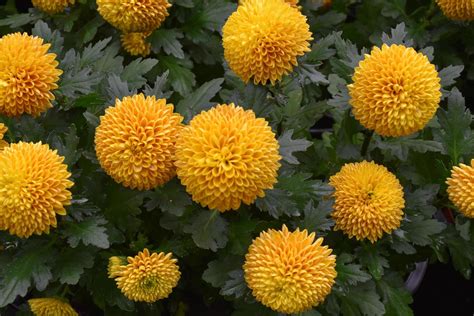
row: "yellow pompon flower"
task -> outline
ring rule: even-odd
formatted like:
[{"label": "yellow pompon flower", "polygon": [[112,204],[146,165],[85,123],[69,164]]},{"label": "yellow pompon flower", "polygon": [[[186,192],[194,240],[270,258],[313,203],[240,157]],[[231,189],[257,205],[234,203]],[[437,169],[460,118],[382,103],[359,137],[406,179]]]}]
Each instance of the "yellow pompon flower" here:
[{"label": "yellow pompon flower", "polygon": [[21,142],[4,148],[0,153],[0,230],[7,230],[11,234],[25,239],[33,234],[49,233],[51,227],[57,227],[56,214],[66,215],[65,206],[70,205],[71,199],[71,193],[68,189],[72,187],[74,183],[67,179],[72,175],[67,171],[67,166],[63,163],[64,157],[59,156],[56,150],[51,150],[47,144],[37,143],[27,143]]},{"label": "yellow pompon flower", "polygon": [[183,119],[181,115],[173,112],[174,108],[172,104],[167,104],[165,99],[157,99],[153,96],[145,97],[142,93],[129,97],[125,97],[121,100],[116,99],[116,105],[106,109],[105,115],[100,118],[100,125],[96,128],[95,141],[95,146],[98,159],[103,169],[117,182],[132,189],[147,190],[157,187],[167,182],[176,175],[173,159],[175,150],[175,142],[178,134],[182,127],[181,123]]},{"label": "yellow pompon flower", "polygon": [[255,84],[266,84],[268,80],[273,84],[292,71],[297,62],[297,58],[310,50],[311,33],[305,17],[300,11],[290,6],[282,0],[246,0],[229,18],[223,28],[223,36],[224,56],[231,69],[246,83],[252,78]]},{"label": "yellow pompon flower", "polygon": [[143,252],[139,252],[137,256],[133,257],[127,257],[128,265],[124,266],[120,266],[120,270],[117,274],[116,280],[117,286],[129,300],[152,303],[169,296],[173,289],[177,285],[180,278],[179,266],[176,264],[177,260],[172,258],[172,253],[150,253],[148,249],[144,249]]},{"label": "yellow pompon flower", "polygon": [[51,44],[43,44],[43,39],[29,35],[25,33],[16,33],[3,36],[0,40],[0,113],[10,117],[19,116],[25,113],[36,116],[45,111],[52,106],[51,101],[55,99],[52,91],[58,88],[57,82],[62,72],[58,67],[58,62],[55,54],[47,52]]},{"label": "yellow pompon flower", "polygon": [[67,7],[74,4],[76,0],[32,0],[32,3],[34,7],[40,10],[49,14],[54,14],[63,12]]},{"label": "yellow pompon flower", "polygon": [[355,236],[357,240],[368,239],[373,243],[382,237],[383,233],[390,233],[399,227],[403,216],[403,209],[405,205],[403,189],[399,181],[394,174],[388,171],[386,167],[370,162],[364,161],[359,163],[353,163],[345,164],[338,173],[330,177],[330,184],[335,190],[334,194],[335,202],[332,216],[336,223],[335,230],[341,230],[351,238]]},{"label": "yellow pompon flower", "polygon": [[110,278],[114,278],[118,276],[122,268],[120,267],[127,265],[127,263],[128,263],[126,258],[121,256],[113,256],[109,258],[108,271],[108,277]]},{"label": "yellow pompon flower", "polygon": [[252,204],[256,198],[265,196],[264,190],[271,189],[277,180],[277,172],[280,166],[279,144],[267,121],[261,118],[256,118],[254,112],[232,104],[227,104],[217,106],[194,117],[188,126],[183,129],[176,143],[176,163],[178,177],[191,195],[193,200],[210,209],[216,209],[222,212],[233,209],[237,210],[242,202],[248,205]]},{"label": "yellow pompon flower", "polygon": [[453,20],[463,20],[465,21],[474,20],[474,0],[435,0],[443,12],[446,17]]},{"label": "yellow pompon flower", "polygon": [[308,230],[290,232],[284,224],[281,231],[270,229],[266,232],[261,232],[259,237],[255,239],[249,248],[243,268],[246,282],[257,300],[266,306],[278,312],[288,314],[294,314],[303,312],[322,303],[331,290],[337,275],[335,268],[336,264],[336,258],[327,246],[322,246],[323,238],[315,239],[315,233],[308,234]]},{"label": "yellow pompon flower", "polygon": [[151,44],[146,41],[146,38],[150,35],[150,31],[145,33],[129,33],[121,35],[121,42],[123,47],[130,55],[135,56],[140,56],[145,57],[149,55],[151,51]]},{"label": "yellow pompon flower", "polygon": [[32,312],[35,316],[78,316],[78,314],[71,306],[71,305],[66,302],[56,298],[39,298],[33,299],[28,300],[29,305]]},{"label": "yellow pompon flower", "polygon": [[447,193],[448,191],[449,198],[464,216],[471,218],[474,218],[474,159],[471,159],[471,166],[462,163],[458,166],[454,166],[451,172],[451,177],[447,179],[446,183],[448,184]]},{"label": "yellow pompon flower", "polygon": [[125,33],[138,32],[145,32],[152,31],[160,27],[160,26],[169,14],[168,9],[172,5],[166,0],[97,0],[97,4],[99,13],[108,23]]},{"label": "yellow pompon flower", "polygon": [[397,45],[388,46],[384,43],[382,48],[374,47],[370,55],[366,55],[355,70],[353,77],[353,84],[348,85],[354,117],[366,128],[372,130],[383,136],[392,136],[396,137],[409,135],[423,129],[432,118],[438,109],[441,96],[440,79],[434,65],[430,63],[427,57],[421,53],[417,53],[413,48]]},{"label": "yellow pompon flower", "polygon": [[[283,1],[295,8],[298,7],[299,0],[280,0]],[[248,0],[239,0],[239,5],[241,5]],[[328,0],[324,0],[326,1]]]},{"label": "yellow pompon flower", "polygon": [[8,144],[3,138],[5,134],[8,130],[8,128],[2,123],[0,123],[0,150],[4,149],[3,148],[8,146]]}]

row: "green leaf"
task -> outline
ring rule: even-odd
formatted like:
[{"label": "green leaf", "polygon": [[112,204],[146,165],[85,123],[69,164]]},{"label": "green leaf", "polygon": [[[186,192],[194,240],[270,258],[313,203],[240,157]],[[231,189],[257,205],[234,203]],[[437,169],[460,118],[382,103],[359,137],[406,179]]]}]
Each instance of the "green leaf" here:
[{"label": "green leaf", "polygon": [[378,289],[381,289],[382,295],[384,299],[386,313],[385,316],[414,316],[413,312],[410,307],[410,305],[413,301],[413,300],[410,294],[403,286],[402,281],[397,287],[393,287],[383,280],[377,282]]},{"label": "green leaf", "polygon": [[452,161],[455,165],[459,163],[460,157],[465,154],[469,154],[473,152],[474,144],[474,137],[470,127],[472,120],[472,116],[469,110],[465,106],[464,98],[463,97],[457,88],[453,88],[448,98],[448,111],[441,109],[438,113],[439,122],[442,128],[438,134],[438,138],[443,144]]},{"label": "green leaf", "polygon": [[100,216],[89,218],[81,222],[67,222],[63,231],[62,232],[65,236],[69,245],[73,248],[76,248],[81,241],[85,245],[92,245],[100,248],[106,249],[110,246],[108,236],[106,232],[106,228],[102,226],[108,222]]},{"label": "green leaf", "polygon": [[359,260],[362,265],[366,266],[371,275],[377,280],[381,279],[384,274],[384,269],[389,267],[389,263],[387,259],[383,257],[376,245],[372,244],[363,244],[362,247],[357,250]]},{"label": "green leaf", "polygon": [[256,205],[261,211],[269,213],[272,217],[277,218],[285,214],[289,216],[299,216],[300,214],[297,205],[291,198],[291,193],[284,190],[278,189],[274,189],[265,191],[265,197],[256,199]]},{"label": "green leaf", "polygon": [[179,60],[174,57],[170,56],[161,56],[160,61],[159,68],[163,71],[169,71],[169,79],[173,89],[179,93],[184,96],[191,92],[192,87],[196,84],[195,76],[193,72],[179,63]]},{"label": "green leaf", "polygon": [[165,29],[161,28],[153,32],[153,33],[149,38],[150,43],[152,44],[152,48],[155,53],[159,53],[163,49],[166,54],[171,55],[179,59],[184,59],[184,52],[182,48],[182,44],[180,43],[179,39],[183,38],[183,33],[175,29]]},{"label": "green leaf", "polygon": [[184,228],[184,232],[192,234],[192,239],[198,247],[205,249],[209,249],[215,252],[220,248],[224,248],[226,246],[228,239],[227,235],[228,225],[227,221],[216,211],[200,210],[192,219],[190,224],[186,225]]},{"label": "green leaf", "polygon": [[161,76],[157,76],[154,84],[153,88],[147,84],[145,86],[144,90],[144,94],[147,96],[154,96],[159,99],[163,98],[167,99],[172,95],[171,91],[166,92],[164,91],[167,80],[168,79],[169,71],[165,71]]},{"label": "green leaf", "polygon": [[112,74],[107,78],[108,86],[106,89],[108,97],[108,102],[107,100],[108,105],[114,105],[116,100],[117,99],[122,100],[124,97],[133,95],[137,93],[137,90],[131,90],[127,82],[121,79],[119,75],[115,74]]},{"label": "green leaf", "polygon": [[157,63],[158,65],[158,60],[149,58],[145,59],[137,58],[125,67],[120,76],[122,80],[126,82],[131,89],[138,89],[142,87],[147,83],[147,79],[142,76],[149,72]]},{"label": "green leaf", "polygon": [[383,303],[381,302],[380,297],[375,290],[374,282],[368,282],[350,288],[349,292],[342,295],[338,295],[338,297],[341,301],[341,309],[342,315],[347,316],[357,315],[372,316],[381,316],[385,314],[385,308]]},{"label": "green leaf", "polygon": [[233,221],[229,226],[229,248],[231,253],[238,255],[243,255],[247,252],[248,248],[252,241],[253,237],[253,233],[257,227],[259,223],[257,219],[252,218],[249,216],[243,216],[237,221]]},{"label": "green leaf", "polygon": [[417,214],[421,213],[428,218],[432,217],[437,210],[433,203],[439,191],[440,186],[436,184],[430,184],[417,188],[414,192],[406,191],[405,194],[406,208],[413,211]]},{"label": "green leaf", "polygon": [[218,78],[205,83],[193,92],[179,102],[176,107],[176,111],[184,115],[187,121],[188,121],[197,114],[199,114],[201,111],[209,109],[212,105],[210,101],[219,91],[224,80],[223,78]]},{"label": "green leaf", "polygon": [[413,46],[413,40],[411,39],[407,39],[408,32],[405,29],[405,23],[401,23],[396,26],[396,27],[391,29],[391,36],[390,36],[385,33],[382,34],[382,42],[388,45],[396,44],[408,46]]},{"label": "green leaf", "polygon": [[307,204],[304,209],[304,218],[298,222],[297,226],[303,229],[306,229],[311,232],[317,232],[318,237],[322,232],[330,230],[334,223],[330,216],[332,209],[333,205],[333,201],[329,200],[321,200],[315,209],[313,200],[310,200]]},{"label": "green leaf", "polygon": [[14,302],[17,296],[25,296],[29,290],[30,286],[34,285],[38,291],[43,291],[47,286],[52,277],[52,274],[48,262],[55,257],[50,247],[39,242],[33,241],[15,256],[13,260],[4,266],[0,267],[2,277],[0,283],[0,308]]},{"label": "green leaf", "polygon": [[298,160],[293,154],[296,152],[306,151],[313,143],[305,139],[292,139],[293,134],[293,130],[286,130],[278,139],[280,146],[280,154],[283,160],[291,164],[299,164]]},{"label": "green leaf", "polygon": [[325,84],[329,84],[329,82],[324,75],[320,72],[316,70],[317,65],[306,63],[301,63],[295,70],[301,77],[304,83],[304,81],[309,78],[309,82],[318,85]]},{"label": "green leaf", "polygon": [[224,296],[233,296],[236,298],[242,297],[245,293],[247,289],[247,285],[244,278],[244,271],[240,268],[232,271],[228,273],[230,279],[226,281],[219,293]]},{"label": "green leaf", "polygon": [[182,216],[184,212],[186,207],[192,204],[192,200],[183,187],[177,180],[172,180],[162,187],[156,189],[147,196],[152,199],[146,203],[145,206],[148,211],[151,211],[159,207],[163,211],[178,216]]},{"label": "green leaf", "polygon": [[431,236],[437,234],[441,232],[445,229],[446,225],[442,223],[435,219],[427,219],[420,216],[411,216],[403,222],[401,227],[406,233],[406,238],[413,243],[418,245],[423,246],[429,245],[432,241]]},{"label": "green leaf", "polygon": [[38,20],[43,18],[43,14],[38,11],[31,11],[28,13],[26,13],[11,15],[4,19],[0,20],[0,26],[8,26],[11,28],[16,28],[27,24],[31,24],[37,21]]},{"label": "green leaf", "polygon": [[350,285],[354,285],[361,282],[365,282],[371,279],[371,275],[366,272],[362,270],[362,266],[354,263],[350,263],[353,259],[351,255],[344,253],[337,256],[337,266],[336,264],[337,278],[338,282],[342,282],[344,284]]},{"label": "green leaf", "polygon": [[384,153],[388,153],[394,156],[403,161],[407,161],[410,150],[421,153],[432,152],[443,152],[443,146],[440,142],[436,141],[428,140],[416,139],[416,135],[411,136],[386,139],[382,141],[378,136],[375,143],[377,147],[381,149]]},{"label": "green leaf", "polygon": [[50,136],[54,135],[53,139],[48,139],[48,143],[52,145],[52,148],[58,150],[58,155],[65,157],[64,161],[70,168],[78,161],[81,156],[82,150],[78,148],[80,138],[77,136],[77,132],[76,125],[72,124],[64,135],[64,139],[62,139],[56,134],[50,134]]},{"label": "green leaf", "polygon": [[229,279],[229,272],[238,269],[243,263],[241,257],[228,256],[223,259],[214,260],[208,263],[207,268],[204,272],[202,276],[203,280],[210,284],[214,287],[221,288]]},{"label": "green leaf", "polygon": [[62,52],[64,41],[64,39],[59,32],[56,30],[53,32],[48,25],[48,24],[41,20],[40,20],[35,23],[35,25],[32,30],[32,34],[41,38],[47,43],[50,43],[51,45],[50,51],[58,55],[60,55]]},{"label": "green leaf", "polygon": [[87,252],[87,248],[79,248],[71,249],[69,248],[59,254],[55,259],[55,266],[54,273],[59,279],[62,284],[67,284],[74,285],[78,283],[80,278],[84,271],[84,269],[91,268],[94,262],[94,258],[91,253]]},{"label": "green leaf", "polygon": [[443,88],[447,88],[455,83],[455,79],[459,77],[464,69],[463,65],[454,66],[452,65],[448,65],[450,66],[444,68],[438,72],[438,74],[441,80],[441,85]]}]

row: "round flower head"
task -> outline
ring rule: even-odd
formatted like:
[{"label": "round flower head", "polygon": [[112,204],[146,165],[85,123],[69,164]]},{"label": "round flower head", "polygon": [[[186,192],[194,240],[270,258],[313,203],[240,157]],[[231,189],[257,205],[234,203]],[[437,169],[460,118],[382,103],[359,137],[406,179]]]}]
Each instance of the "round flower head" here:
[{"label": "round flower head", "polygon": [[8,129],[3,123],[0,123],[0,149],[1,151],[4,147],[8,146],[8,144],[3,138]]},{"label": "round flower head", "polygon": [[54,14],[63,12],[67,7],[74,4],[76,0],[32,0],[32,3],[34,7],[49,14]]},{"label": "round flower head", "polygon": [[430,63],[427,57],[411,48],[400,45],[394,45],[388,46],[384,44],[381,49],[377,47],[359,63],[353,76],[353,84],[349,85],[350,101],[355,118],[365,127],[383,136],[405,136],[421,130],[431,119],[437,111],[441,96],[440,79],[434,65]]},{"label": "round flower head", "polygon": [[109,258],[108,271],[108,277],[110,278],[114,278],[118,276],[123,266],[127,265],[127,263],[128,263],[126,258],[121,256],[113,256]]},{"label": "round flower head", "polygon": [[315,233],[308,234],[307,230],[290,232],[284,224],[282,230],[277,231],[272,229],[261,233],[259,237],[255,239],[249,248],[243,268],[246,281],[256,299],[266,306],[278,312],[287,314],[300,313],[320,304],[331,291],[337,274],[335,269],[336,259],[331,250],[326,246],[322,246],[323,238],[315,239]]},{"label": "round flower head", "polygon": [[448,188],[447,191],[450,199],[454,204],[461,212],[465,216],[470,218],[474,218],[474,159],[472,159],[470,166],[462,163],[458,166],[454,166],[451,172],[451,177],[447,179]]},{"label": "round flower head", "polygon": [[312,39],[306,19],[299,11],[281,0],[246,0],[229,18],[223,28],[223,36],[224,56],[231,69],[246,83],[252,78],[255,84],[265,84],[269,80],[273,85],[277,81],[282,79],[283,75],[290,73],[297,64],[297,58],[310,50],[309,46]]},{"label": "round flower head", "polygon": [[15,33],[3,36],[0,40],[0,113],[10,117],[19,116],[25,113],[37,116],[41,113],[52,107],[51,102],[55,98],[51,91],[58,88],[57,83],[62,72],[57,66],[56,55],[52,53],[47,53],[51,44],[43,44],[43,40],[38,37],[30,36],[25,33]]},{"label": "round flower head", "polygon": [[95,142],[97,157],[102,167],[115,181],[133,189],[146,190],[152,189],[165,183],[175,176],[175,168],[173,162],[175,147],[175,141],[181,127],[182,116],[173,112],[174,108],[172,104],[167,104],[165,99],[157,99],[153,96],[148,98],[140,94],[129,97],[124,97],[121,101],[117,99],[115,106],[106,109],[105,115],[101,117],[100,124],[96,129]]},{"label": "round flower head", "polygon": [[[283,1],[293,7],[298,7],[299,0],[280,0]],[[247,1],[248,0],[239,0],[239,5],[241,5]],[[328,0],[324,0],[326,1]]]},{"label": "round flower head", "polygon": [[474,20],[474,0],[436,0],[436,1],[443,12],[445,16],[453,20]]},{"label": "round flower head", "polygon": [[135,56],[141,56],[145,57],[149,55],[151,51],[151,44],[146,41],[146,38],[151,34],[148,32],[144,33],[129,33],[121,35],[121,42],[123,47],[130,55]]},{"label": "round flower head", "polygon": [[32,313],[36,316],[78,316],[78,313],[66,302],[59,299],[53,298],[39,298],[37,299],[32,299],[28,300],[29,305]]},{"label": "round flower head", "polygon": [[395,175],[388,171],[384,166],[378,165],[373,162],[364,161],[359,163],[350,163],[343,166],[339,172],[330,178],[330,185],[334,187],[335,202],[332,216],[336,223],[335,230],[341,230],[350,237],[356,237],[357,240],[367,239],[373,242],[382,237],[383,233],[389,233],[399,227],[403,216],[404,200],[403,189]]},{"label": "round flower head", "polygon": [[169,14],[168,9],[172,5],[166,0],[97,0],[98,11],[102,17],[114,27],[126,33],[135,32],[145,32],[152,31],[158,28]]},{"label": "round flower head", "polygon": [[10,234],[25,238],[35,234],[49,233],[51,227],[57,227],[56,214],[66,215],[65,206],[70,205],[71,193],[68,189],[74,185],[68,179],[71,175],[67,170],[67,166],[63,163],[64,157],[59,156],[56,151],[51,150],[48,145],[39,143],[25,143],[21,142],[4,148],[0,153],[0,230],[8,230]]},{"label": "round flower head", "polygon": [[174,288],[177,284],[180,278],[179,266],[176,264],[177,260],[172,258],[172,253],[151,253],[145,248],[143,252],[139,252],[137,256],[133,257],[127,257],[128,265],[124,266],[120,266],[120,270],[117,274],[116,280],[117,286],[127,298],[133,301],[138,301],[152,303],[169,296]]},{"label": "round flower head", "polygon": [[264,190],[271,189],[277,180],[277,172],[280,166],[279,145],[268,123],[263,118],[256,118],[253,112],[232,104],[228,105],[219,105],[194,117],[188,126],[183,129],[176,143],[176,163],[178,177],[191,195],[194,200],[203,206],[223,212],[231,209],[237,210],[242,202],[249,205],[257,198],[265,195]]}]

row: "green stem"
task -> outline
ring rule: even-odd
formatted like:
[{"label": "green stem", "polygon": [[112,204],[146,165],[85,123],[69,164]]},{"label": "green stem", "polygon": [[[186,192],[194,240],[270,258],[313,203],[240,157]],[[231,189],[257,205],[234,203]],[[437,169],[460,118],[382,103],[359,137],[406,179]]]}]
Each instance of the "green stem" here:
[{"label": "green stem", "polygon": [[365,134],[365,136],[364,141],[361,148],[361,156],[364,157],[366,156],[370,142],[374,133],[374,131],[371,131]]}]

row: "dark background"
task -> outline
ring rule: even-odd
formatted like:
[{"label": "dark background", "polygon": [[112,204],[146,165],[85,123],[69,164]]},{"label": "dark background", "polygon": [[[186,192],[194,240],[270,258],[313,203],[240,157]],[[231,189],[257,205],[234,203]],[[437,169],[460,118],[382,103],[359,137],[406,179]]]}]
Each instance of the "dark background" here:
[{"label": "dark background", "polygon": [[[425,276],[418,290],[414,295],[414,302],[412,305],[416,316],[422,316],[426,315],[433,316],[474,316],[474,281],[465,279],[449,265],[437,263],[429,265]],[[31,5],[31,1],[23,0],[16,0],[17,7],[21,11],[26,12]],[[467,102],[472,110],[474,107],[471,96],[467,94]],[[0,0],[0,5],[4,4],[6,0]],[[213,315],[211,310],[208,315]],[[473,91],[473,89],[468,89],[467,91]]]}]

